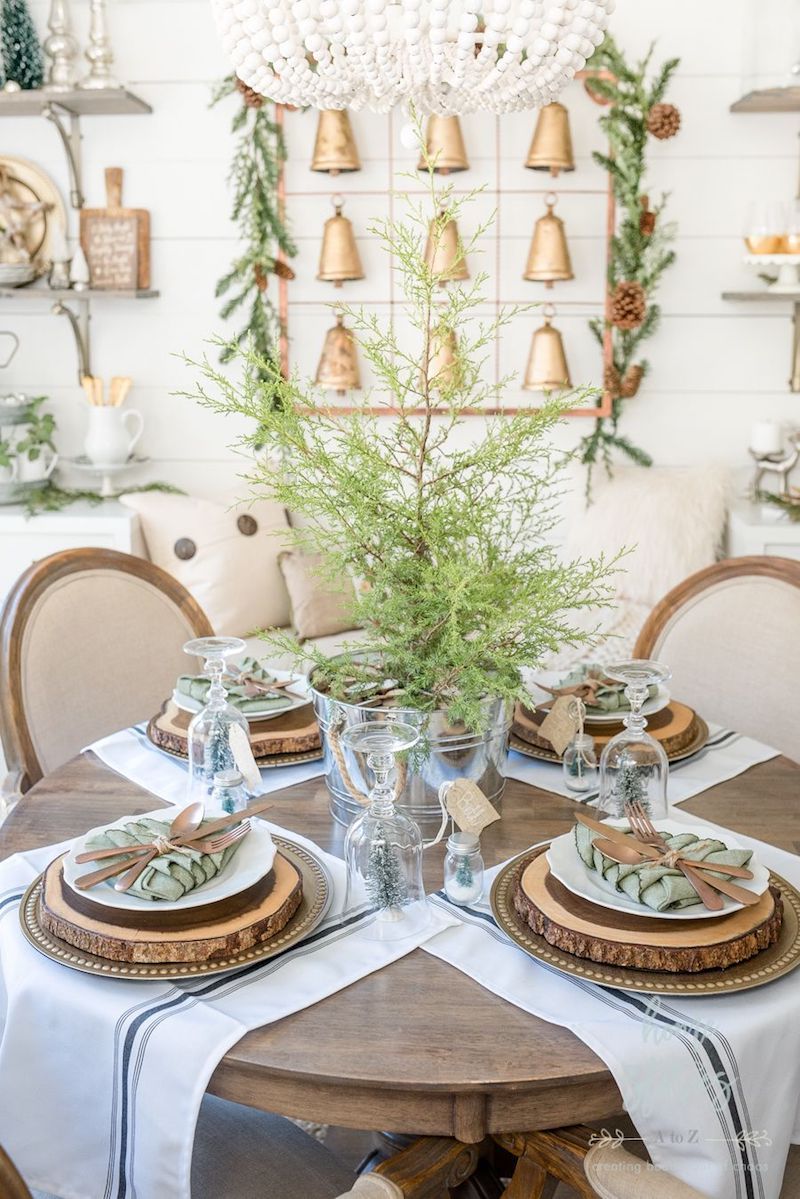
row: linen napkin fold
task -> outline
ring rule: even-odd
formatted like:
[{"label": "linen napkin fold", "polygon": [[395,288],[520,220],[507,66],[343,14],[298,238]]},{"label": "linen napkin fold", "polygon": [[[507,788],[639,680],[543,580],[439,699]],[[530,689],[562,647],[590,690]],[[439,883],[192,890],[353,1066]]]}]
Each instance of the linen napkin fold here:
[{"label": "linen napkin fold", "polygon": [[[676,910],[700,904],[701,900],[696,891],[678,868],[645,861],[638,865],[626,865],[618,863],[597,848],[593,841],[599,834],[578,822],[572,830],[578,854],[588,869],[597,873],[614,888],[636,902],[641,903],[656,911]],[[732,877],[725,873],[724,866],[746,867],[752,856],[752,850],[731,848],[716,838],[701,838],[693,833],[671,833],[661,832],[670,850],[680,850],[682,857],[696,861],[707,861],[719,866],[720,870],[714,872],[724,879]]]},{"label": "linen napkin fold", "polygon": [[[280,690],[269,693],[251,694],[247,682],[236,683],[225,680],[228,702],[245,714],[255,715],[271,713],[291,706],[294,700]],[[206,676],[180,675],[177,681],[177,690],[180,694],[205,704],[211,684]],[[246,657],[239,664],[240,674],[246,678],[262,684],[270,684],[276,682],[276,677],[253,658]]]},{"label": "linen napkin fold", "polygon": [[[548,688],[555,696],[574,695],[584,700],[588,717],[592,710],[608,713],[630,711],[630,704],[625,694],[626,683],[608,678],[602,666],[590,663],[577,665],[556,687]],[[653,699],[657,693],[657,686],[651,685],[648,689],[648,698]]]},{"label": "linen napkin fold", "polygon": [[[222,871],[237,851],[241,842],[237,841],[217,853],[205,853],[187,846],[173,849],[156,857],[149,863],[131,886],[128,892],[144,899],[176,901],[197,887],[209,881]],[[146,817],[120,827],[108,828],[86,840],[85,849],[123,848],[152,843],[158,837],[169,839],[170,823]],[[121,859],[113,858],[103,859],[102,865],[111,865]],[[112,887],[118,879],[112,878],[106,884]]]}]

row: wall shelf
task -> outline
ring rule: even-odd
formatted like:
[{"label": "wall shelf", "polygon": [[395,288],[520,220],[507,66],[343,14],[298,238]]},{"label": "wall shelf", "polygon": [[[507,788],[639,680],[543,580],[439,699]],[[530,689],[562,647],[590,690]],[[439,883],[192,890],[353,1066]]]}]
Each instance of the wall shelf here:
[{"label": "wall shelf", "polygon": [[9,299],[18,299],[31,301],[42,300],[87,302],[92,299],[102,298],[134,300],[157,298],[160,294],[158,290],[152,289],[123,290],[95,289],[90,288],[82,290],[68,289],[53,289],[49,287],[34,286],[29,288],[14,288],[0,287],[0,298]]},{"label": "wall shelf", "polygon": [[754,90],[745,94],[730,106],[730,112],[766,113],[785,112],[800,112],[800,85],[793,86]]},{"label": "wall shelf", "polygon": [[83,89],[76,88],[68,91],[53,91],[45,89],[23,90],[16,92],[0,92],[0,117],[42,115],[49,105],[58,106],[63,112],[72,117],[96,115],[117,115],[151,113],[151,106],[139,97],[123,88]]},{"label": "wall shelf", "polygon": [[791,371],[789,381],[790,390],[795,393],[800,392],[800,289],[793,291],[780,291],[764,288],[759,290],[733,291],[723,292],[721,297],[724,301],[737,302],[782,302],[791,304],[793,308],[792,320],[793,324],[793,334],[791,358]]}]

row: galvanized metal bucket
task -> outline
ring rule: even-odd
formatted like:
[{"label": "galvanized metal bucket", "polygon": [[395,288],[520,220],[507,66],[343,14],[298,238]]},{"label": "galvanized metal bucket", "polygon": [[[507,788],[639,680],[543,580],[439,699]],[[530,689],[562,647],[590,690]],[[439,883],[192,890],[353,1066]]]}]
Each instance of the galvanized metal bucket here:
[{"label": "galvanized metal bucket", "polygon": [[[352,796],[345,783],[330,744],[331,732],[335,736],[350,725],[389,717],[413,725],[421,730],[426,752],[423,759],[410,761],[405,787],[397,802],[419,825],[424,834],[434,832],[441,822],[441,808],[438,793],[443,782],[463,777],[473,780],[496,808],[501,803],[505,782],[504,770],[511,719],[511,706],[499,698],[485,701],[485,731],[476,733],[451,723],[444,712],[424,713],[416,709],[364,707],[336,700],[314,689],[312,683],[311,694],[321,731],[325,760],[325,775],[330,797],[330,811],[336,820],[347,826],[364,807]],[[349,775],[357,790],[366,796],[372,784],[362,756],[343,749]]]}]

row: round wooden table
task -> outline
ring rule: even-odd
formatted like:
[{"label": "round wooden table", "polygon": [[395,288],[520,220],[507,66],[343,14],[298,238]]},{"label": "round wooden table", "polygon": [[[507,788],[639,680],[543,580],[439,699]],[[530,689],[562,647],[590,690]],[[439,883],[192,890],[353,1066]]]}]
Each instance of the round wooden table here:
[{"label": "round wooden table", "polygon": [[[453,968],[419,950],[308,1009],[250,1033],[229,1051],[211,1078],[210,1090],[224,1097],[281,1114],[355,1128],[454,1136],[464,1142],[479,1142],[487,1133],[539,1129],[604,1118],[622,1110],[620,1094],[605,1064],[570,1031],[539,1020],[496,997]],[[102,822],[158,807],[153,796],[104,767],[89,753],[71,761],[26,793],[0,830],[0,857],[77,835]],[[800,852],[800,828],[796,815],[800,767],[778,756],[682,804],[681,809],[794,852]],[[571,825],[574,802],[511,780],[506,788],[502,819],[484,832],[481,843],[488,866],[511,856],[535,842],[566,831]],[[341,852],[343,831],[329,816],[325,784],[321,778],[275,793],[271,820],[302,833],[332,852]],[[431,890],[442,886],[442,846],[425,853],[426,883]]]}]

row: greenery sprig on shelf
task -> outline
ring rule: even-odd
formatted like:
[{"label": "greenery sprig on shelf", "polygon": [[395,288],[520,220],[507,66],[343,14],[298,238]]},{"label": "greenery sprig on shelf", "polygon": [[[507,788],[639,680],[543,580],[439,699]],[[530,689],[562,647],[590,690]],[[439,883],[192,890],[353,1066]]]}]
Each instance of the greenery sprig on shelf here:
[{"label": "greenery sprig on shelf", "polygon": [[[246,342],[258,358],[271,359],[277,355],[277,340],[282,331],[278,313],[268,294],[269,275],[287,268],[277,260],[279,251],[287,258],[295,256],[297,252],[279,203],[277,190],[281,170],[287,156],[283,131],[272,115],[272,105],[264,105],[263,98],[242,85],[235,76],[229,76],[217,88],[212,99],[212,105],[233,94],[240,95],[242,101],[234,115],[231,128],[237,140],[229,175],[233,196],[231,218],[237,226],[242,245],[229,270],[217,283],[215,295],[224,300],[220,315],[224,320],[239,313],[243,322],[239,331],[222,349],[221,360],[226,363],[237,356],[237,348]],[[255,370],[252,361],[246,365]]]},{"label": "greenery sprig on shelf", "polygon": [[[272,352],[266,355],[244,345],[231,348],[248,365],[243,383],[235,382],[207,360],[189,363],[200,375],[192,396],[219,413],[247,416],[254,431],[239,443],[251,451],[264,447],[249,476],[253,494],[270,496],[301,518],[290,536],[301,549],[321,553],[326,573],[347,572],[360,583],[352,602],[354,622],[365,628],[364,640],[333,660],[272,630],[265,635],[272,645],[288,649],[298,662],[313,660],[315,682],[340,699],[375,690],[375,660],[382,678],[395,679],[404,705],[428,712],[442,709],[474,730],[486,726],[486,698],[533,702],[523,672],[559,646],[591,643],[592,633],[578,628],[577,611],[610,602],[609,563],[602,558],[562,562],[551,542],[563,458],[552,450],[549,437],[565,410],[589,393],[547,399],[541,407],[486,421],[475,441],[463,436],[468,411],[500,406],[511,379],[487,382],[482,370],[498,332],[515,314],[507,310],[483,323],[485,273],[462,285],[443,288],[444,279],[427,264],[423,248],[428,230],[436,243],[452,219],[460,224],[469,199],[442,187],[429,162],[427,200],[418,204],[407,196],[408,219],[378,221],[371,230],[395,265],[404,297],[404,314],[416,337],[411,346],[373,312],[345,307],[348,323],[377,383],[375,389],[349,401],[355,410],[338,410],[296,376],[283,379]],[[457,368],[435,375],[430,366],[442,330],[458,329]],[[486,229],[480,228],[458,248],[461,256],[476,250]],[[370,409],[392,410],[391,420]]]},{"label": "greenery sprig on shelf", "polygon": [[126,494],[145,492],[159,492],[173,494],[185,494],[181,489],[166,483],[155,482],[135,487],[128,487],[110,496],[106,496],[91,490],[63,488],[50,480],[26,494],[23,503],[26,516],[31,517],[46,512],[55,512],[60,511],[78,501],[88,502],[91,506],[98,506],[107,500],[117,499]]},{"label": "greenery sprig on shelf", "polygon": [[[594,160],[610,174],[617,204],[618,222],[611,244],[608,283],[612,296],[612,328],[613,364],[604,381],[612,396],[612,416],[598,419],[593,430],[580,443],[580,458],[588,468],[587,491],[591,486],[592,469],[601,462],[610,476],[615,449],[640,466],[652,465],[650,453],[636,445],[618,429],[627,399],[633,398],[649,365],[639,357],[643,343],[657,330],[662,313],[653,299],[664,273],[676,260],[672,245],[676,235],[676,225],[663,222],[666,195],[651,209],[645,187],[649,136],[663,140],[676,134],[681,124],[678,110],[663,100],[680,60],[671,58],[650,78],[653,45],[643,60],[632,67],[609,34],[588,63],[589,69],[611,73],[613,79],[593,77],[585,85],[596,100],[609,106],[598,122],[609,138],[609,153],[594,152]],[[602,319],[591,320],[591,328],[601,346],[606,326]]]}]

